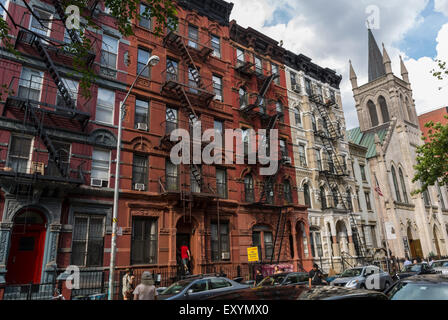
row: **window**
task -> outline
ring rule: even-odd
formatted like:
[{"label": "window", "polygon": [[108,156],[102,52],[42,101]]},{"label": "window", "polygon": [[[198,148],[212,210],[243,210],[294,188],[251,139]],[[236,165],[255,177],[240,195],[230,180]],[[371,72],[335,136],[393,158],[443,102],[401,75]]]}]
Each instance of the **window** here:
[{"label": "window", "polygon": [[223,100],[223,93],[222,82],[222,78],[218,76],[213,75],[213,86],[215,95],[214,99],[222,102]]},{"label": "window", "polygon": [[96,179],[104,181],[105,180],[108,187],[109,179],[110,154],[110,152],[109,151],[105,151],[96,149],[94,149],[92,155],[92,162],[91,177],[92,179]]},{"label": "window", "polygon": [[209,283],[210,287],[209,290],[219,289],[232,286],[232,284],[226,280],[224,279],[215,278],[211,278]]},{"label": "window", "polygon": [[101,64],[111,69],[116,69],[117,58],[118,52],[118,39],[112,37],[105,34],[103,34],[102,44],[101,55]]},{"label": "window", "polygon": [[330,100],[333,102],[337,101],[336,100],[335,95],[335,91],[331,89],[329,90],[330,96]]},{"label": "window", "polygon": [[290,75],[291,87],[297,84],[296,78],[296,74],[294,72],[290,72]]},{"label": "window", "polygon": [[378,103],[380,106],[384,124],[385,123],[390,121],[390,119],[387,104],[385,98],[382,96],[381,95],[378,99]]},{"label": "window", "polygon": [[277,101],[276,104],[276,111],[279,116],[278,118],[280,122],[284,122],[284,117],[283,106],[281,101]]},{"label": "window", "polygon": [[441,205],[442,210],[446,210],[446,207],[444,199],[440,186],[439,182],[437,182],[437,185],[438,193]]},{"label": "window", "polygon": [[365,192],[365,194],[367,209],[368,211],[372,211],[372,208],[370,198],[370,194],[369,192]]},{"label": "window", "polygon": [[[261,236],[262,232],[256,229],[256,227],[255,226],[252,232],[252,246],[258,248],[259,258],[260,261],[264,260],[263,259],[263,254],[262,247]],[[448,224],[447,227],[448,229]]]},{"label": "window", "polygon": [[166,134],[170,136],[171,132],[177,129],[178,123],[178,111],[175,109],[167,107],[166,112]]},{"label": "window", "polygon": [[167,59],[166,71],[167,73],[167,81],[177,81],[178,79],[178,62],[172,59],[168,58]]},{"label": "window", "polygon": [[368,109],[371,121],[372,128],[378,125],[379,124],[378,117],[375,104],[370,100],[369,100],[367,104]]},{"label": "window", "polygon": [[220,222],[219,227],[219,233],[220,237],[218,237],[218,222],[211,222],[211,241],[212,257],[212,261],[230,260],[230,247],[229,226],[229,222]]},{"label": "window", "polygon": [[289,156],[288,155],[286,140],[282,139],[279,140],[280,150],[280,154],[281,158]]},{"label": "window", "polygon": [[265,186],[266,198],[267,203],[272,204],[274,203],[274,186],[273,182],[266,178],[265,182]]},{"label": "window", "polygon": [[179,186],[178,179],[178,166],[173,164],[168,158],[166,161],[165,177],[166,181],[166,185],[167,191],[178,191],[178,184]]},{"label": "window", "polygon": [[216,172],[216,180],[218,195],[222,198],[227,198],[227,178],[226,169],[218,169],[217,167]]},{"label": "window", "polygon": [[74,221],[72,244],[71,264],[84,267],[101,267],[103,263],[104,245],[104,218],[99,216],[88,215],[81,215],[75,214]]},{"label": "window", "polygon": [[254,202],[254,181],[252,175],[246,175],[244,178],[245,197],[245,201],[248,202]]},{"label": "window", "polygon": [[200,193],[201,191],[201,185],[202,169],[201,165],[195,165],[195,169],[199,175],[197,178],[193,173],[193,169],[190,170],[190,188],[192,193]]},{"label": "window", "polygon": [[18,96],[22,98],[28,99],[36,101],[40,101],[43,78],[44,75],[43,72],[27,68],[22,69],[21,77],[19,81]]},{"label": "window", "polygon": [[431,201],[430,196],[428,190],[426,190],[422,192],[425,205],[426,206],[431,206]]},{"label": "window", "polygon": [[97,121],[109,124],[113,124],[114,120],[114,112],[115,96],[115,92],[104,88],[99,88],[98,91],[97,103],[96,114],[96,119]]},{"label": "window", "polygon": [[403,173],[401,168],[399,168],[399,175],[402,189],[403,197],[405,203],[409,203],[408,197],[407,195],[406,186]]},{"label": "window", "polygon": [[315,257],[322,257],[323,255],[322,244],[321,240],[321,236],[320,232],[316,231],[310,231],[310,244],[312,252],[312,256]]},{"label": "window", "polygon": [[134,154],[133,160],[132,173],[132,184],[134,189],[137,189],[135,184],[141,184],[145,185],[145,189],[147,190],[148,176],[148,158],[147,156]]},{"label": "window", "polygon": [[274,249],[273,242],[273,236],[272,232],[267,232],[265,231],[263,235],[264,237],[264,239],[265,255],[268,260],[271,256],[272,257]]},{"label": "window", "polygon": [[30,157],[32,139],[24,137],[16,136],[11,136],[11,139],[9,149],[8,157],[6,167],[10,167],[15,172],[28,173],[28,169]]},{"label": "window", "polygon": [[304,201],[306,206],[310,208],[311,208],[311,199],[309,186],[308,184],[304,184],[303,188],[304,192]]},{"label": "window", "polygon": [[[60,163],[62,167],[63,172],[65,177],[69,172],[70,154],[70,148],[71,150],[70,144],[58,142],[59,141],[53,141],[53,145],[56,151],[56,153],[59,158]],[[53,159],[49,157],[47,168],[45,170],[46,174],[52,176],[61,177],[61,173],[59,169],[56,165]]]},{"label": "window", "polygon": [[131,264],[157,264],[158,238],[158,226],[157,219],[153,218],[139,217],[133,217],[132,226],[132,233],[131,256]]},{"label": "window", "polygon": [[244,155],[246,156],[249,155],[249,138],[250,140],[249,133],[249,129],[245,128],[242,128],[242,139],[244,151]]},{"label": "window", "polygon": [[311,96],[312,94],[311,85],[311,81],[309,79],[305,78],[305,88],[307,95]]},{"label": "window", "polygon": [[312,128],[314,132],[317,132],[316,117],[314,114],[311,114]]},{"label": "window", "polygon": [[391,169],[393,181],[395,192],[396,194],[396,198],[397,202],[401,202],[401,197],[399,188],[397,180],[396,172],[394,167],[392,165]]},{"label": "window", "polygon": [[221,58],[221,50],[220,39],[218,36],[212,35],[211,36],[211,44],[213,51],[213,56],[218,57],[216,58]]},{"label": "window", "polygon": [[190,87],[189,91],[195,94],[198,94],[198,90],[196,89],[198,86],[198,82],[200,81],[200,77],[199,70],[194,68],[195,67],[189,67],[188,77],[189,83],[189,87]]},{"label": "window", "polygon": [[272,75],[273,74],[278,76],[274,78],[274,83],[278,85],[280,84],[280,78],[279,69],[278,65],[275,64],[271,64]]},{"label": "window", "polygon": [[139,18],[140,16],[139,26],[143,27],[147,29],[151,29],[151,28],[150,7],[142,3],[140,3],[140,13]]},{"label": "window", "polygon": [[39,18],[39,20],[32,16],[31,21],[31,25],[30,29],[34,32],[44,36],[49,36],[50,32],[50,23],[52,16],[52,14],[43,10],[35,8],[33,8],[33,11],[35,15]]},{"label": "window", "polygon": [[135,110],[135,128],[138,128],[138,125],[141,124],[146,125],[146,131],[149,123],[149,102],[144,100],[136,99]]},{"label": "window", "polygon": [[216,141],[218,141],[219,138],[221,141],[221,145],[224,149],[224,124],[222,121],[214,120],[214,124],[215,136]]},{"label": "window", "polygon": [[348,189],[346,191],[346,200],[348,207],[348,209],[352,211],[353,209],[352,198],[351,191],[352,190]]},{"label": "window", "polygon": [[363,181],[367,181],[365,170],[365,166],[364,165],[360,165],[361,176]]},{"label": "window", "polygon": [[255,70],[257,74],[262,75],[263,75],[263,68],[262,61],[259,57],[255,56],[254,58],[255,64]]},{"label": "window", "polygon": [[150,51],[143,49],[139,48],[138,51],[138,56],[137,73],[139,75],[141,71],[141,76],[148,78],[150,77],[150,68],[146,66],[150,57],[151,53]]},{"label": "window", "polygon": [[306,157],[305,146],[306,145],[299,144],[299,155],[300,165],[303,167],[307,167]]},{"label": "window", "polygon": [[318,170],[321,171],[323,170],[321,156],[320,151],[321,150],[317,149],[316,148],[315,153],[317,165]]},{"label": "window", "polygon": [[245,54],[244,50],[240,49],[241,48],[236,48],[237,58],[237,62],[242,63],[242,64],[245,63]]},{"label": "window", "polygon": [[285,180],[283,183],[284,198],[287,203],[291,203],[293,202],[292,195],[291,185],[289,181],[290,180]]},{"label": "window", "polygon": [[240,108],[242,109],[246,107],[247,107],[248,103],[248,97],[247,92],[242,86],[239,90],[239,100]]},{"label": "window", "polygon": [[336,208],[339,204],[339,194],[338,194],[339,192],[337,188],[338,187],[336,187],[332,189],[333,203],[334,208]]},{"label": "window", "polygon": [[189,39],[188,44],[189,46],[195,49],[198,49],[199,36],[199,32],[197,27],[190,25],[189,24],[188,31],[188,35]]},{"label": "window", "polygon": [[327,209],[326,194],[324,187],[320,187],[320,192],[321,208],[322,210]]},{"label": "window", "polygon": [[295,109],[294,107],[294,111],[295,121],[296,125],[301,127],[302,125],[300,109],[296,107]]},{"label": "window", "polygon": [[[77,81],[65,78],[62,78],[62,82],[64,83],[65,87],[68,91],[69,95],[73,102],[75,107],[76,107],[77,103],[77,99],[79,83]],[[71,108],[71,106],[67,106],[59,90],[57,92],[56,102],[56,106],[59,107],[64,107]]]}]

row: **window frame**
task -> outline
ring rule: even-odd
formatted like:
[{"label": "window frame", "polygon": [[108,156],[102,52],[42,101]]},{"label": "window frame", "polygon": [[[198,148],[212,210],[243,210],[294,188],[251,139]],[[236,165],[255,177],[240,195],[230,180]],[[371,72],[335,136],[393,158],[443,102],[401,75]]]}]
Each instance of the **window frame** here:
[{"label": "window frame", "polygon": [[[117,38],[113,36],[107,34],[103,34],[102,37],[101,56],[100,60],[100,64],[101,66],[111,70],[117,70],[118,59],[119,47],[120,40]],[[108,66],[110,65],[104,63],[103,56],[104,52],[108,54],[115,55],[115,66]],[[109,52],[110,48],[107,48],[108,44],[105,44],[105,38],[110,40],[112,39],[117,42],[116,43],[116,52],[110,51]]]},{"label": "window frame", "polygon": [[[222,55],[221,54],[221,38],[218,36],[214,34],[211,34],[211,46],[213,50],[212,55],[217,58],[221,59]],[[214,39],[216,39],[219,41],[214,41]]]},{"label": "window frame", "polygon": [[[231,261],[231,253],[230,230],[230,221],[219,221],[219,231],[218,228],[218,221],[213,220],[210,224],[210,228],[211,234],[210,238],[211,252],[211,260],[214,262]],[[229,254],[229,259],[223,259],[222,256],[224,252]],[[227,250],[223,249],[223,247],[227,247]],[[217,250],[214,250],[215,246]],[[221,231],[225,231],[224,233]]]},{"label": "window frame", "polygon": [[[105,217],[101,215],[95,215],[84,213],[75,213],[73,217],[73,227],[71,243],[71,256],[70,258],[71,264],[74,264],[73,260],[74,254],[73,255],[74,250],[73,246],[75,242],[80,241],[85,241],[85,248],[83,252],[84,254],[84,260],[83,264],[77,264],[78,266],[85,267],[102,267],[103,263],[104,256],[104,252],[105,228]],[[102,245],[103,249],[101,251],[103,254],[100,259],[99,265],[92,265],[88,264],[89,247],[89,243],[90,233],[89,234],[91,219],[97,219],[102,220],[102,238],[103,242]],[[87,219],[86,236],[85,240],[74,240],[75,231],[77,227],[76,218],[83,218]]]},{"label": "window frame", "polygon": [[[144,70],[142,74],[139,76],[149,79],[151,78],[151,68],[147,67],[145,68],[146,65],[148,61],[151,56],[152,52],[150,49],[147,49],[142,47],[138,47],[137,50],[137,74],[140,74],[141,71]],[[148,55],[148,60],[147,60],[144,62],[140,61],[140,57],[144,58],[142,57],[140,53],[144,53]]]},{"label": "window frame", "polygon": [[[146,191],[148,191],[149,183],[149,158],[147,155],[139,153],[133,153],[132,168],[132,189],[136,191],[135,186],[137,184],[144,184],[145,186]],[[144,161],[145,166],[137,166],[135,161],[137,156],[137,158],[139,158]],[[136,180],[136,174],[142,174],[143,176],[143,182],[137,181]],[[142,169],[142,172],[137,172],[136,169],[138,168]]]},{"label": "window frame", "polygon": [[[159,233],[159,222],[157,217],[133,216],[132,219],[131,247],[130,261],[131,265],[155,265],[158,263],[159,239],[158,237]],[[136,245],[134,241],[142,241],[144,246],[143,249],[147,251],[148,255],[149,261],[145,261],[145,256],[140,257],[140,259],[136,259],[135,255]],[[142,231],[143,239],[135,240],[135,234],[136,222],[142,223],[143,233]],[[150,232],[148,236],[145,233],[147,224],[149,224],[149,228]],[[154,251],[154,256],[150,256],[150,251]],[[152,229],[156,230],[154,233],[150,233]],[[155,227],[153,228],[153,224]],[[153,258],[153,260],[150,259]]]},{"label": "window frame", "polygon": [[[16,134],[11,134],[8,147],[8,153],[5,165],[7,167],[13,168],[14,169],[11,164],[11,160],[10,160],[13,143],[13,139],[16,139],[14,138],[25,140],[25,139],[29,140],[29,144],[30,144],[27,158],[24,157],[26,156],[17,155],[13,155],[14,160],[15,159],[26,160],[26,167],[24,172],[16,170],[13,171],[17,172],[24,173],[28,174],[30,171],[32,161],[34,142],[35,141],[34,137],[24,135]],[[20,146],[20,151],[22,151],[24,147]]]},{"label": "window frame", "polygon": [[[111,172],[111,152],[112,151],[99,148],[93,148],[92,153],[91,171],[90,175],[92,180],[93,179],[104,180],[95,176],[94,178],[93,173],[94,171],[103,172],[105,172],[105,170],[97,169],[94,168],[94,162],[101,162],[105,163],[107,161],[103,160],[95,160],[94,157],[95,151],[100,152],[104,152],[109,154],[108,167],[107,173],[107,177],[108,187],[107,185],[108,188],[110,184]],[[99,167],[97,166],[96,166],[97,168]]]},{"label": "window frame", "polygon": [[[223,168],[216,168],[216,183],[218,196],[222,198],[227,199],[228,197],[228,186],[227,179],[228,181],[227,173],[227,169]],[[219,182],[218,177],[218,171],[223,173],[224,180],[222,181],[224,182]],[[220,191],[220,185],[224,193],[223,195]]]},{"label": "window frame", "polygon": [[[95,113],[95,121],[99,123],[110,125],[114,125],[115,121],[115,103],[116,95],[115,91],[108,89],[100,87],[98,87],[96,108]],[[110,105],[105,104],[104,102],[106,102],[107,103],[109,99],[105,99],[100,101],[99,96],[100,98],[100,92],[106,92],[113,93],[113,97],[112,101]],[[110,122],[98,119],[98,109],[99,109],[104,112],[110,112]]]},{"label": "window frame", "polygon": [[[213,74],[212,77],[213,87],[215,95],[213,99],[216,101],[224,102],[223,89],[223,77],[218,75]],[[215,81],[215,80],[219,80],[220,81]]]},{"label": "window frame", "polygon": [[[139,26],[148,30],[152,30],[152,20],[153,19],[142,16],[142,6],[146,7],[143,13],[146,11],[146,8],[150,9],[148,11],[149,15],[151,13],[150,6],[142,2],[139,5],[139,16],[140,18],[138,24]],[[147,21],[149,25],[149,26],[142,24],[142,21]]]}]

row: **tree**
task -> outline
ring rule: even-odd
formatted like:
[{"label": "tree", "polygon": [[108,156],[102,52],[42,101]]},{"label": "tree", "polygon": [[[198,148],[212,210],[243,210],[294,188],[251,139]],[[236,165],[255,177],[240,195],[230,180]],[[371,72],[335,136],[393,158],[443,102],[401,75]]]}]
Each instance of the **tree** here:
[{"label": "tree", "polygon": [[[421,181],[421,188],[413,192],[413,194],[421,193],[427,190],[429,186],[435,185],[437,181],[441,186],[448,185],[448,124],[435,123],[431,121],[424,125],[429,129],[428,134],[428,138],[423,137],[425,144],[417,148],[417,165],[413,167],[416,171],[413,182]],[[444,117],[448,120],[448,116]]]},{"label": "tree", "polygon": [[[124,38],[134,34],[132,21],[136,18],[139,20],[143,17],[150,18],[154,21],[154,26],[153,30],[156,36],[161,36],[166,28],[174,31],[177,27],[178,22],[177,15],[174,3],[175,0],[145,0],[147,7],[144,12],[139,14],[139,10],[140,0],[104,0],[105,5],[109,10],[108,14],[116,19],[117,27]],[[86,59],[93,47],[92,40],[98,38],[98,33],[89,30],[98,31],[102,29],[101,25],[97,23],[96,17],[92,14],[92,4],[99,1],[87,0],[67,0],[63,1],[55,0],[61,4],[64,10],[70,6],[76,6],[79,10],[81,18],[80,27],[77,31],[80,41],[62,45],[47,39],[51,45],[58,46],[62,46],[64,50],[70,52],[73,56],[73,64],[75,72],[79,73],[81,77],[80,84],[81,90],[81,94],[86,97],[90,97],[90,89],[92,84],[95,80],[96,76],[92,65],[88,65]],[[0,40],[6,49],[20,57],[20,52],[15,50],[10,37],[10,27],[1,15],[0,18]],[[11,21],[14,28],[21,28],[4,6],[0,4],[2,8]],[[40,18],[35,16],[25,0],[20,0],[26,5],[30,14],[36,18]],[[50,20],[59,21],[62,19],[57,15]],[[2,91],[7,93],[3,85]],[[40,34],[36,34],[37,37],[42,38]]]}]

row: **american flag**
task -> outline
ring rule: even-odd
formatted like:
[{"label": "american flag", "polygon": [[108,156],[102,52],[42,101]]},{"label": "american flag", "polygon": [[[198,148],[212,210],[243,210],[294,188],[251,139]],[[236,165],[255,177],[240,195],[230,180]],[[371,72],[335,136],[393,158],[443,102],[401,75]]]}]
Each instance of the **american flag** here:
[{"label": "american flag", "polygon": [[378,181],[376,177],[376,173],[375,175],[375,179],[376,183],[375,191],[379,194],[379,196],[383,197],[384,196],[379,186]]}]

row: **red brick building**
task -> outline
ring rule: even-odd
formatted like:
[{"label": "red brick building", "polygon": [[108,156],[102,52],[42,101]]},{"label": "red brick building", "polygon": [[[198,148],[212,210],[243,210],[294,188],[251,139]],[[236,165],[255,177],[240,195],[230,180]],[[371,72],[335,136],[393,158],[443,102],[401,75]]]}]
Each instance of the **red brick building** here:
[{"label": "red brick building", "polygon": [[441,122],[439,123],[444,124],[448,123],[448,119],[445,118],[445,116],[448,116],[448,107],[443,107],[438,109],[422,114],[418,116],[420,128],[426,138],[428,138],[429,134],[428,133],[429,129],[424,126],[429,122],[431,121],[435,123]]}]

